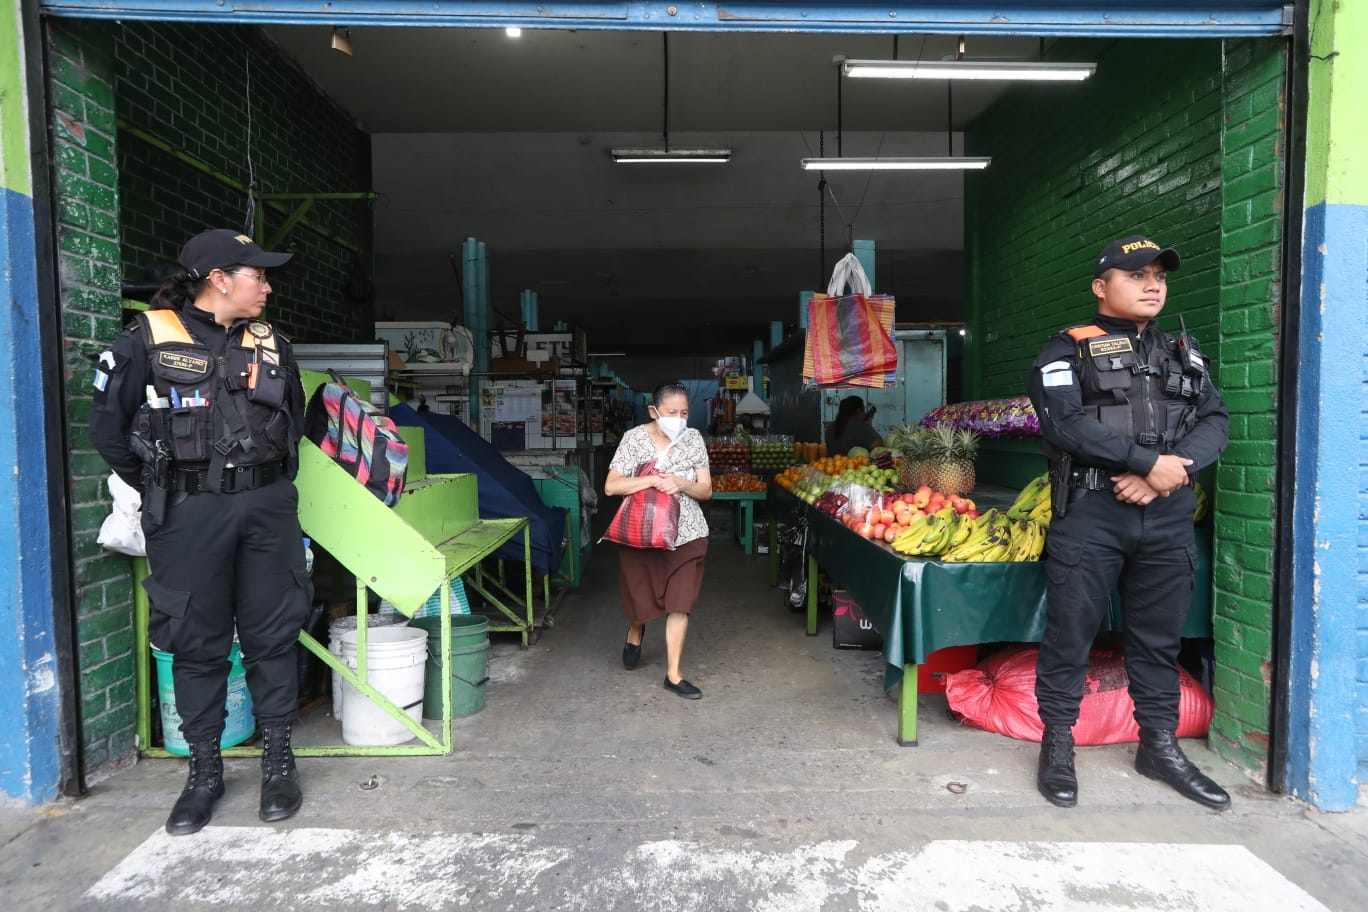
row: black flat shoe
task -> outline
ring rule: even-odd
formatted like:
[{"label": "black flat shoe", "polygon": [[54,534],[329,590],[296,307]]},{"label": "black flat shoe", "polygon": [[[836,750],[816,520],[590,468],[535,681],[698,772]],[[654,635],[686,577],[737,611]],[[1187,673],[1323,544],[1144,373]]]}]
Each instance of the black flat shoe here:
[{"label": "black flat shoe", "polygon": [[671,682],[668,677],[663,680],[665,688],[686,699],[695,700],[702,698],[702,691],[685,679],[683,679],[677,684]]},{"label": "black flat shoe", "polygon": [[624,667],[629,670],[635,669],[639,662],[641,654],[641,646],[638,644],[625,643],[623,648],[622,659]]}]

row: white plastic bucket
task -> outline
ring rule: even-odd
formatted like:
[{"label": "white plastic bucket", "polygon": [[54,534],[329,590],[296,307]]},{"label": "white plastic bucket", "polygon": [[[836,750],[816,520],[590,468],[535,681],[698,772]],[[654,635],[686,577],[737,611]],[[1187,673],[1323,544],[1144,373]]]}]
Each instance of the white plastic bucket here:
[{"label": "white plastic bucket", "polygon": [[[331,654],[342,660],[341,637],[346,631],[356,631],[356,614],[350,614],[336,619],[329,624],[328,648]],[[334,719],[342,722],[342,690],[343,680],[337,672],[332,671],[332,706]],[[406,624],[408,619],[402,615],[385,613],[379,614],[371,613],[368,617],[368,628]]]},{"label": "white plastic bucket", "polygon": [[[421,629],[398,626],[382,626],[368,630],[367,659],[367,682],[399,707],[414,721],[421,723],[427,655],[427,632]],[[411,731],[362,694],[359,690],[344,680],[342,686],[342,736],[345,743],[355,745],[397,745],[414,738]],[[353,671],[357,671],[358,631],[352,630],[341,634],[342,661]]]}]

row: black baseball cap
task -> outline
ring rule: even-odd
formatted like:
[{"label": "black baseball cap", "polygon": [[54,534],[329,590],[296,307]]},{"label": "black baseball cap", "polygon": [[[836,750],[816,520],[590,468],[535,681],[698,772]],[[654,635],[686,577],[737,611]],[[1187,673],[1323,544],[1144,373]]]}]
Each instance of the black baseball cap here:
[{"label": "black baseball cap", "polygon": [[185,244],[179,255],[179,263],[196,279],[202,278],[215,268],[223,269],[236,265],[243,265],[270,268],[281,266],[293,257],[291,253],[270,252],[262,250],[251,238],[232,229],[209,229],[196,235]]},{"label": "black baseball cap", "polygon": [[1132,269],[1148,265],[1157,259],[1161,260],[1167,271],[1179,271],[1181,263],[1179,255],[1174,248],[1161,248],[1157,243],[1143,236],[1135,235],[1115,241],[1102,250],[1095,262],[1094,278],[1099,278],[1110,268]]}]

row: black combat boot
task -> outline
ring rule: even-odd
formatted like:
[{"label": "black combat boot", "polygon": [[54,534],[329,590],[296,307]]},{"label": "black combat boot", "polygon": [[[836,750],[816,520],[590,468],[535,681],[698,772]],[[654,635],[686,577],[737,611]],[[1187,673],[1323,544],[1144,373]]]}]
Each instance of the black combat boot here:
[{"label": "black combat boot", "polygon": [[262,758],[262,787],[259,814],[261,821],[273,822],[285,819],[295,814],[302,804],[302,793],[299,786],[295,758],[290,744],[291,730],[289,724],[274,724],[263,727],[262,734],[263,749]]},{"label": "black combat boot", "polygon": [[1141,727],[1139,731],[1140,744],[1136,754],[1135,767],[1140,774],[1166,783],[1183,796],[1212,809],[1224,810],[1230,807],[1230,798],[1227,792],[1199,770],[1183,753],[1174,732]]},{"label": "black combat boot", "polygon": [[189,741],[189,770],[186,786],[177,800],[165,824],[166,831],[172,835],[188,835],[199,831],[210,822],[214,803],[224,794],[223,765],[218,740]]},{"label": "black combat boot", "polygon": [[1061,807],[1074,807],[1077,802],[1077,781],[1074,764],[1074,740],[1070,726],[1046,725],[1043,733],[1038,763],[1037,786],[1041,794],[1054,805]]}]

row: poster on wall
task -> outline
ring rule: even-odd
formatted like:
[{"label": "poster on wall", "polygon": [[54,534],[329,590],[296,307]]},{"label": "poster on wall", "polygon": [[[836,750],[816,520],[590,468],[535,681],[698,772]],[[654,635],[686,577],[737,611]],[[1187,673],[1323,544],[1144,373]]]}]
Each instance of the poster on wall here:
[{"label": "poster on wall", "polygon": [[577,429],[577,419],[575,401],[575,379],[549,381],[541,392],[541,435],[544,439],[543,445],[558,448],[574,448]]},{"label": "poster on wall", "polygon": [[541,409],[541,388],[537,386],[524,386],[502,385],[481,387],[480,392],[482,418],[493,421],[517,421],[536,422]]}]

